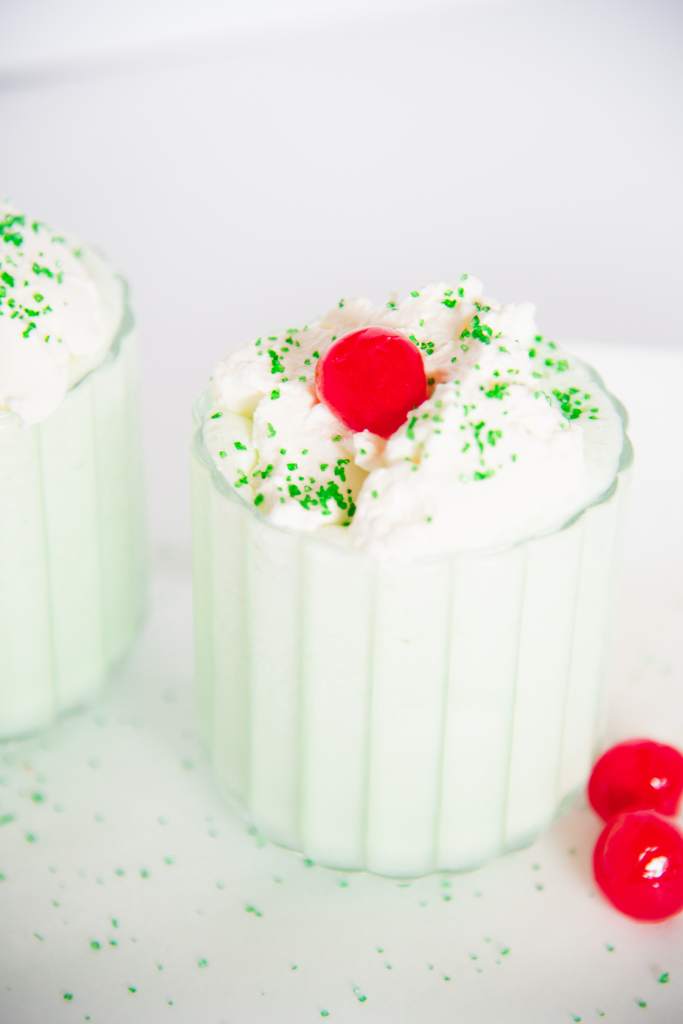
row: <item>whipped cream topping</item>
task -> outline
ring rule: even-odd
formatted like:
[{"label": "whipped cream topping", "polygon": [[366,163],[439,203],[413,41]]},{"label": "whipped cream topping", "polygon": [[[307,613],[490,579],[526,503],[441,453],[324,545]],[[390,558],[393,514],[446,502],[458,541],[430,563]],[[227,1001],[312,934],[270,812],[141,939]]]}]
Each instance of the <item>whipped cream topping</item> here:
[{"label": "whipped cream topping", "polygon": [[[538,333],[532,304],[503,305],[484,295],[481,281],[467,274],[455,283],[433,284],[377,307],[365,299],[345,300],[310,325],[257,339],[219,364],[212,377],[202,439],[217,468],[236,492],[275,525],[307,531],[383,556],[425,554],[499,546],[558,527],[608,490],[617,472],[623,444],[623,424],[615,406],[589,369]],[[384,327],[409,339],[423,355],[430,395],[389,439],[350,430],[315,396],[315,366],[335,340],[366,326]]]},{"label": "whipped cream topping", "polygon": [[0,202],[0,410],[15,413],[25,424],[45,420],[60,405],[69,390],[104,359],[113,341],[122,316],[122,285],[100,258],[42,222],[30,218],[5,202]]}]

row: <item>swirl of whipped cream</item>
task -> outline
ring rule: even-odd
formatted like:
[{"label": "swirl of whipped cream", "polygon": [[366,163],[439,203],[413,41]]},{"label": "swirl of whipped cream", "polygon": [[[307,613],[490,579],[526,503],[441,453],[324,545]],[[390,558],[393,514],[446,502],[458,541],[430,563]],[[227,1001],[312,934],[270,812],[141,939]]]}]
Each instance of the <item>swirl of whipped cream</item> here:
[{"label": "swirl of whipped cream", "polygon": [[33,220],[7,203],[0,202],[0,410],[15,413],[25,424],[42,421],[55,411],[71,388],[103,361],[113,341],[122,316],[122,285],[100,258],[40,221]]},{"label": "swirl of whipped cream", "polygon": [[[623,443],[623,422],[613,402],[585,366],[538,333],[532,304],[503,305],[484,295],[481,281],[464,274],[455,284],[433,284],[376,307],[366,300],[341,300],[327,315],[304,327],[261,338],[231,355],[213,372],[203,433],[205,445],[219,471],[244,499],[276,525],[313,532],[381,556],[425,554],[497,546],[558,527],[609,489],[618,469]],[[430,395],[387,441],[368,432],[351,432],[315,395],[315,367],[335,339],[366,326],[383,326],[404,335],[422,352]]]}]

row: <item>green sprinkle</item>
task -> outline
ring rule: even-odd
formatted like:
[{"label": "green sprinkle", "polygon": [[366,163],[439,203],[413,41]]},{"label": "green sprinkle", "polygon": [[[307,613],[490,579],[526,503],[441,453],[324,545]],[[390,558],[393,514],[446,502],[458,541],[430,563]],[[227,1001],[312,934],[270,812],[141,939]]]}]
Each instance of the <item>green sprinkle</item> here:
[{"label": "green sprinkle", "polygon": [[417,416],[412,416],[409,421],[406,431],[406,436],[411,440],[415,440],[414,429],[417,422]]},{"label": "green sprinkle", "polygon": [[559,404],[561,412],[567,420],[572,421],[579,418],[584,412],[583,404],[581,399],[577,397],[578,393],[576,388],[570,388],[566,391],[562,391],[558,389],[553,389],[552,393]]},{"label": "green sprinkle", "polygon": [[418,297],[420,296],[420,292],[417,290],[413,290],[410,292],[410,296],[413,297]]},{"label": "green sprinkle", "polygon": [[272,400],[276,400],[280,398],[280,391],[277,389],[275,389],[271,391],[270,395],[270,399]]},{"label": "green sprinkle", "polygon": [[669,972],[664,972],[659,975],[658,980],[658,984],[668,984],[670,980],[670,976]]},{"label": "green sprinkle", "polygon": [[336,434],[330,439],[334,442],[340,442],[342,439],[342,435],[340,434]]},{"label": "green sprinkle", "polygon": [[508,383],[504,383],[496,382],[489,390],[485,392],[486,397],[501,400],[506,396],[509,385]]},{"label": "green sprinkle", "polygon": [[33,272],[38,276],[43,275],[53,279],[55,275],[53,273],[48,267],[41,266],[35,261],[32,266]]},{"label": "green sprinkle", "polygon": [[74,997],[73,993],[69,992],[65,992],[64,994],[63,992],[63,999],[66,1001],[71,1001],[75,998]]},{"label": "green sprinkle", "polygon": [[264,495],[259,493],[254,498],[254,502],[253,502],[256,507],[260,506],[264,501]]},{"label": "green sprinkle", "polygon": [[267,425],[267,437],[272,438],[276,436],[276,431],[272,423],[268,422]]},{"label": "green sprinkle", "polygon": [[227,451],[226,451],[222,449],[220,450],[219,450],[218,454],[221,459],[223,459],[227,457]]},{"label": "green sprinkle", "polygon": [[460,335],[461,339],[471,337],[485,344],[489,345],[493,334],[493,330],[489,325],[482,323],[478,314],[474,314],[470,328],[462,331]]},{"label": "green sprinkle", "polygon": [[277,352],[273,349],[268,349],[268,355],[271,361],[271,374],[281,374],[285,372],[285,368]]},{"label": "green sprinkle", "polygon": [[263,914],[258,908],[250,904],[246,904],[244,910],[245,908],[246,913],[250,914],[258,918],[262,918]]},{"label": "green sprinkle", "polygon": [[210,419],[215,420],[222,418],[223,414],[222,412],[218,411],[211,415]]},{"label": "green sprinkle", "polygon": [[128,992],[132,994],[136,994],[137,992],[137,987],[132,985],[128,987]]},{"label": "green sprinkle", "polygon": [[200,968],[204,968],[208,966],[208,960],[205,958],[200,958],[197,962],[198,967]]},{"label": "green sprinkle", "polygon": [[447,298],[443,300],[441,304],[450,309],[453,309],[457,304],[458,299],[452,298]]},{"label": "green sprinkle", "polygon": [[236,450],[241,451],[246,451],[247,449],[246,445],[245,445],[240,441],[234,441],[234,446]]},{"label": "green sprinkle", "polygon": [[90,943],[90,948],[95,951],[97,951],[101,949],[101,944],[100,942],[96,940],[92,940]]}]

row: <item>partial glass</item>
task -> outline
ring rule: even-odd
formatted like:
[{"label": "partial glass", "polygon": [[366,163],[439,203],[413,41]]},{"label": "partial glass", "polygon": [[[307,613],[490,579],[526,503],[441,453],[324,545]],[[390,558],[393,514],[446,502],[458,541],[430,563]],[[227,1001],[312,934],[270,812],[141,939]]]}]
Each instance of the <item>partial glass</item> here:
[{"label": "partial glass", "polygon": [[0,412],[0,738],[30,733],[49,724],[56,716],[92,701],[114,667],[126,654],[140,625],[146,602],[146,562],[140,434],[137,354],[133,320],[127,299],[121,326],[106,360],[70,391],[61,405],[47,420],[27,427],[13,414]]}]

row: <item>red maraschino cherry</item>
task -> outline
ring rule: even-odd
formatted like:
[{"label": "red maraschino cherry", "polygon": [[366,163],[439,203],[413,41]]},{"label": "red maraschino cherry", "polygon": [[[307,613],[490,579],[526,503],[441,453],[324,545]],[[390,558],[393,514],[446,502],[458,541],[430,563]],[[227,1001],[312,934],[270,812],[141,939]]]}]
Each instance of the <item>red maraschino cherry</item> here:
[{"label": "red maraschino cherry", "polygon": [[617,744],[603,754],[593,768],[588,787],[589,800],[595,811],[606,821],[618,814],[629,810],[650,809],[666,815],[675,815],[683,792],[683,755],[673,747],[648,740],[632,740]]},{"label": "red maraschino cherry", "polygon": [[377,327],[368,327],[346,335],[334,343],[316,366],[316,387],[318,398],[331,409],[347,427],[355,431],[368,430],[385,438],[390,437],[405,421],[410,411],[427,399],[427,384],[422,356],[416,346],[400,334]]},{"label": "red maraschino cherry", "polygon": [[596,882],[610,902],[624,914],[643,921],[660,921],[673,916],[683,910],[683,835],[673,823],[653,811],[635,811],[618,815],[605,826],[594,849],[593,865]]}]

